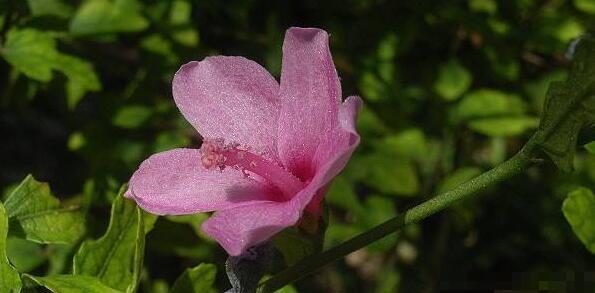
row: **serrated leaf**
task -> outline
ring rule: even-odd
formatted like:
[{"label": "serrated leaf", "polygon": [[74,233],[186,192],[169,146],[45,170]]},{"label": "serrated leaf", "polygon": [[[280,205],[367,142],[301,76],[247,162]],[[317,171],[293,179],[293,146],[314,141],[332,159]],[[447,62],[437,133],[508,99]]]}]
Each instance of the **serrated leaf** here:
[{"label": "serrated leaf", "polygon": [[29,174],[14,191],[9,196],[4,203],[10,220],[18,227],[28,240],[40,243],[72,243],[77,241],[85,232],[85,222],[80,205],[72,205],[62,206],[59,200],[51,194],[48,184],[37,181]]},{"label": "serrated leaf", "polygon": [[1,51],[5,59],[18,70],[29,77],[46,83],[52,79],[52,70],[54,66],[53,62],[58,54],[55,48],[55,40],[48,34],[32,29],[11,29],[7,34],[5,43]]},{"label": "serrated leaf", "polygon": [[571,170],[577,142],[580,129],[586,124],[591,124],[595,122],[590,112],[595,106],[595,40],[590,37],[583,37],[577,46],[572,66],[567,80],[563,82],[553,82],[549,87],[541,120],[536,136],[536,141],[559,168],[566,171]]},{"label": "serrated leaf", "polygon": [[576,235],[591,253],[595,254],[595,196],[592,191],[586,188],[579,188],[569,193],[562,206],[562,210],[566,218]]},{"label": "serrated leaf", "polygon": [[71,21],[70,26],[71,33],[75,35],[85,35],[106,34],[122,32],[134,32],[141,31],[148,27],[149,23],[140,12],[140,4],[135,0],[87,0],[80,7]]},{"label": "serrated leaf", "polygon": [[21,282],[19,274],[13,266],[9,262],[6,253],[6,243],[8,231],[8,220],[4,206],[0,202],[0,292],[20,292],[21,286]]},{"label": "serrated leaf", "polygon": [[96,278],[88,276],[66,275],[58,275],[45,277],[41,277],[29,275],[25,275],[25,277],[55,293],[122,293],[122,292],[109,287],[102,283]]},{"label": "serrated leaf", "polygon": [[105,234],[99,239],[85,241],[75,255],[73,263],[73,274],[78,275],[84,275],[96,277],[105,284],[115,289],[127,292],[135,292],[139,281],[144,253],[145,237],[144,213],[138,208],[134,202],[123,197],[124,188],[122,188],[119,195],[115,198],[112,207],[109,226]]},{"label": "serrated leaf", "polygon": [[470,87],[472,80],[472,76],[458,61],[453,59],[439,67],[438,77],[434,84],[434,89],[445,101],[453,101],[459,97]]},{"label": "serrated leaf", "polygon": [[201,264],[193,268],[188,269],[177,279],[169,292],[172,293],[212,293],[217,292],[213,287],[215,279],[217,270],[215,265],[211,264]]}]

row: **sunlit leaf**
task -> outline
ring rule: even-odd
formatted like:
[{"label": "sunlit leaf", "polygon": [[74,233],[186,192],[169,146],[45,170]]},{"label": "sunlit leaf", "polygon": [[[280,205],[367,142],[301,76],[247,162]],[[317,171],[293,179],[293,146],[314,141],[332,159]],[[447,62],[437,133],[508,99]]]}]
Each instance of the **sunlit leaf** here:
[{"label": "sunlit leaf", "polygon": [[491,118],[476,119],[470,122],[469,123],[469,127],[477,132],[485,135],[498,137],[499,136],[512,136],[521,134],[528,130],[537,128],[539,124],[539,119],[534,117],[520,116],[522,117],[513,117]]},{"label": "sunlit leaf", "polygon": [[85,223],[80,204],[61,205],[59,200],[51,194],[48,184],[38,182],[30,174],[21,183],[10,195],[4,202],[9,219],[15,223],[14,227],[20,229],[27,239],[33,241],[41,243],[71,243],[77,241],[85,232]]},{"label": "sunlit leaf", "polygon": [[105,34],[123,32],[135,32],[144,30],[149,24],[145,18],[140,12],[140,4],[135,0],[86,0],[78,10],[70,23],[70,31],[75,35],[84,35]]},{"label": "sunlit leaf", "polygon": [[379,146],[384,152],[396,154],[405,158],[419,159],[427,155],[428,149],[428,143],[424,134],[420,129],[416,128],[410,128],[393,135],[388,135],[381,141]]},{"label": "sunlit leaf", "polygon": [[11,29],[6,36],[6,41],[0,51],[7,61],[18,70],[29,77],[40,81],[47,82],[52,79],[52,70],[55,65],[53,61],[56,59],[58,54],[55,48],[55,40],[48,34],[32,29]]},{"label": "sunlit leaf", "polygon": [[185,270],[183,274],[177,279],[169,292],[172,293],[213,293],[217,291],[213,287],[217,270],[215,265],[209,264],[201,264],[195,267]]},{"label": "sunlit leaf", "polygon": [[113,201],[109,226],[105,234],[99,239],[85,241],[75,255],[73,265],[73,274],[78,275],[83,275],[96,277],[105,284],[115,289],[127,292],[135,292],[140,278],[145,241],[145,227],[143,213],[133,201],[123,198],[122,194],[124,190],[122,187],[120,194]]},{"label": "sunlit leaf", "polygon": [[575,7],[584,12],[592,14],[595,14],[595,2],[590,0],[574,0],[573,2]]},{"label": "sunlit leaf", "polygon": [[132,106],[127,106],[120,109],[118,111],[112,119],[112,123],[117,126],[124,128],[136,128],[140,126],[151,116],[152,112],[150,108],[144,106],[136,105],[130,105]]},{"label": "sunlit leaf", "polygon": [[474,118],[482,118],[507,115],[522,115],[526,110],[526,104],[516,95],[490,89],[481,89],[469,93],[464,96],[462,100],[458,103],[456,111],[456,117],[461,120],[470,120]]},{"label": "sunlit leaf", "polygon": [[121,293],[123,292],[111,288],[102,283],[96,278],[88,276],[72,275],[58,275],[45,277],[41,277],[29,275],[25,275],[25,277],[55,293]]},{"label": "sunlit leaf", "polygon": [[573,230],[577,236],[591,253],[595,254],[595,196],[592,191],[586,188],[578,188],[569,194],[563,203],[562,210],[567,220],[572,227]]},{"label": "sunlit leaf", "polygon": [[0,51],[8,62],[28,77],[44,82],[49,82],[53,76],[53,69],[62,72],[67,78],[66,88],[68,99],[68,107],[73,108],[87,91],[97,91],[101,89],[101,84],[98,77],[95,72],[91,63],[76,57],[60,53],[56,49],[56,43],[53,37],[49,33],[30,29],[14,29],[9,31],[4,49]]},{"label": "sunlit leaf", "polygon": [[444,100],[451,101],[457,99],[461,95],[470,87],[473,78],[466,68],[461,65],[458,61],[453,59],[439,67],[437,79],[434,84],[434,89]]},{"label": "sunlit leaf", "polygon": [[472,11],[483,12],[484,12],[491,15],[496,13],[498,8],[497,2],[494,0],[468,0],[468,3],[469,7]]},{"label": "sunlit leaf", "polygon": [[48,15],[57,17],[62,18],[68,18],[72,14],[73,8],[63,1],[61,0],[27,0],[28,5],[32,15],[35,16],[43,16]]},{"label": "sunlit leaf", "polygon": [[486,89],[482,89],[470,93],[464,96],[458,105],[454,114],[455,119],[459,121],[466,121],[470,128],[480,133],[491,136],[505,136],[518,135],[529,129],[537,128],[539,122],[537,118],[532,117],[525,114],[527,106],[524,101],[517,96],[494,90]]},{"label": "sunlit leaf", "polygon": [[170,130],[171,131],[166,131],[159,134],[156,138],[153,144],[153,149],[155,152],[159,152],[172,149],[186,146],[190,144],[190,139],[186,136],[180,133],[175,132]]},{"label": "sunlit leaf", "polygon": [[418,192],[419,184],[416,172],[409,160],[405,158],[400,158],[393,155],[378,152],[364,157],[360,162],[354,160],[354,163],[363,164],[358,168],[364,168],[361,180],[372,187],[383,193],[398,195],[414,196]]},{"label": "sunlit leaf", "polygon": [[56,59],[55,68],[65,74],[68,80],[66,85],[67,95],[67,102],[70,109],[74,108],[87,91],[99,91],[101,88],[101,84],[98,77],[95,72],[92,65],[88,62],[76,57],[60,54]]},{"label": "sunlit leaf", "polygon": [[20,292],[21,286],[21,282],[19,274],[13,266],[9,262],[6,253],[6,242],[8,231],[8,219],[4,207],[0,202],[0,291],[3,292],[13,293]]}]

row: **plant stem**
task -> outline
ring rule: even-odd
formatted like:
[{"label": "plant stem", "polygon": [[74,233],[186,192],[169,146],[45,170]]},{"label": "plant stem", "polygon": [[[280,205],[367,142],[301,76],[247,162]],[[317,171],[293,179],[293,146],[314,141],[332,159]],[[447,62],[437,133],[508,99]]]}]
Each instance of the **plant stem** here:
[{"label": "plant stem", "polygon": [[434,197],[379,225],[349,240],[322,253],[306,257],[296,264],[288,268],[262,283],[258,289],[259,293],[273,292],[299,279],[316,271],[325,266],[394,232],[406,225],[417,222],[444,209],[461,200],[474,196],[492,186],[522,172],[536,160],[533,153],[536,145],[532,137],[522,150],[508,160],[498,165],[492,169],[466,182],[451,190]]}]

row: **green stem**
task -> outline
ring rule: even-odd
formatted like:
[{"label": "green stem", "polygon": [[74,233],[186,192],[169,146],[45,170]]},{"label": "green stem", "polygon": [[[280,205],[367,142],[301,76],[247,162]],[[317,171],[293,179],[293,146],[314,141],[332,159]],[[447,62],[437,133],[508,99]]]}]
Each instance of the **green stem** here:
[{"label": "green stem", "polygon": [[481,192],[494,185],[522,172],[536,160],[533,154],[535,146],[533,137],[520,152],[511,158],[488,171],[468,181],[449,191],[436,196],[377,226],[339,245],[319,254],[313,255],[305,258],[293,266],[288,268],[262,283],[257,292],[262,293],[273,292],[295,281],[320,269],[325,266],[394,232],[406,225],[415,223],[446,208],[459,201],[468,198]]}]

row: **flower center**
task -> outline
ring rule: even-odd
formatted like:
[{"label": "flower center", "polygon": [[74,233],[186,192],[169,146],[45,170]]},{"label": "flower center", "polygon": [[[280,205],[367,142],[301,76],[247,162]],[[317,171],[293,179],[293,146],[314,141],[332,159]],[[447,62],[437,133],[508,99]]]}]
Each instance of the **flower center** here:
[{"label": "flower center", "polygon": [[228,166],[241,170],[248,177],[250,172],[256,174],[275,186],[282,192],[287,199],[289,199],[304,187],[304,183],[284,168],[260,155],[255,154],[247,150],[241,149],[239,144],[235,143],[225,144],[223,139],[205,139],[201,147],[201,161],[204,167],[208,169],[213,169],[218,168],[222,171]]}]

